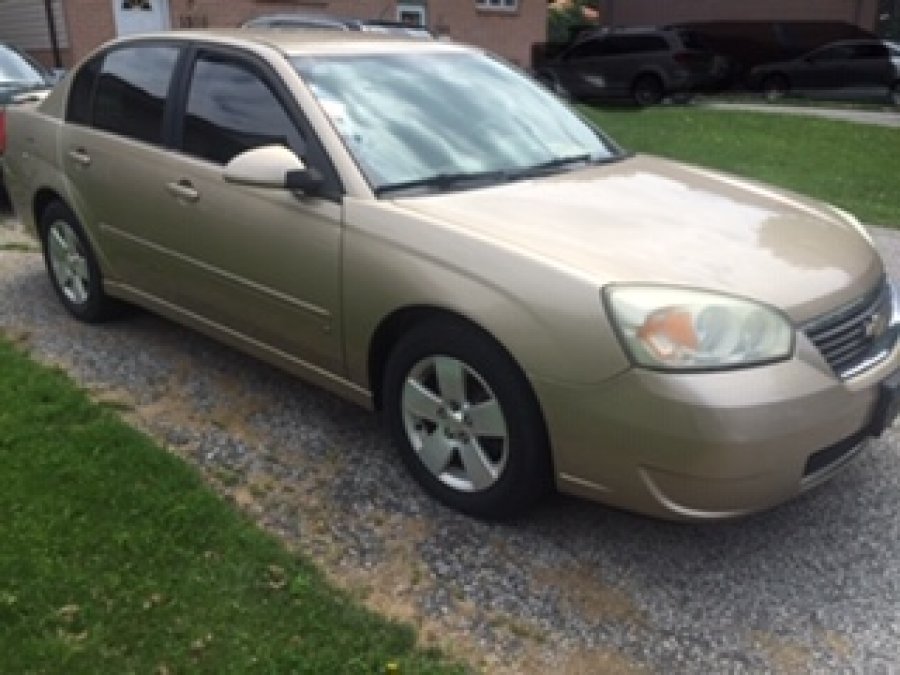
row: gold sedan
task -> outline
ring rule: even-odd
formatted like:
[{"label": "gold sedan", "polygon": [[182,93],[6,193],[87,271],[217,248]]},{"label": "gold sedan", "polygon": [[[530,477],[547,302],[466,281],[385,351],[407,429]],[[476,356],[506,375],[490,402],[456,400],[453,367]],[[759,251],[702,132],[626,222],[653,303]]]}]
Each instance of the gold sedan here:
[{"label": "gold sedan", "polygon": [[16,211],[42,244],[50,278],[67,311],[86,322],[105,319],[121,301],[136,303],[199,330],[384,414],[402,458],[425,489],[456,509],[486,518],[517,514],[552,487],[655,516],[685,519],[727,518],[770,507],[826,479],[893,421],[897,407],[898,332],[894,293],[869,237],[852,216],[827,205],[731,176],[625,151],[530,79],[481,51],[453,44],[336,33],[243,31],[160,34],[111,42],[86,59],[41,105],[8,112],[7,180]]}]

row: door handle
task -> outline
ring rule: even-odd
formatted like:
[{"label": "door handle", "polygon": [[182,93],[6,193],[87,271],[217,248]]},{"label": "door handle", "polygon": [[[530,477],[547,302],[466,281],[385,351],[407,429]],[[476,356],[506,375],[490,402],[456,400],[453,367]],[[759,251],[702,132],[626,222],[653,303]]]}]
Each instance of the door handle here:
[{"label": "door handle", "polygon": [[69,151],[68,154],[69,158],[81,166],[86,167],[90,166],[92,160],[89,154],[82,148],[78,148]]},{"label": "door handle", "polygon": [[169,193],[180,200],[193,203],[199,199],[200,195],[189,180],[183,179],[177,182],[169,182],[166,186]]}]

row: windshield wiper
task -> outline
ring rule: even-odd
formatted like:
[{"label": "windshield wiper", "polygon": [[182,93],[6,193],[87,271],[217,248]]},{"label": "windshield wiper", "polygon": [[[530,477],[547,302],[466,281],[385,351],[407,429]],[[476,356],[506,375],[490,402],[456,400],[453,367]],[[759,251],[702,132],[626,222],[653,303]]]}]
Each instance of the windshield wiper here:
[{"label": "windshield wiper", "polygon": [[448,173],[436,174],[425,178],[379,186],[374,191],[377,197],[389,193],[420,189],[429,189],[441,191],[479,187],[484,185],[507,181],[508,177],[506,171],[493,170],[493,171]]},{"label": "windshield wiper", "polygon": [[629,151],[620,151],[613,154],[598,157],[588,154],[577,155],[557,158],[523,169],[507,172],[507,177],[512,180],[538,177],[550,175],[566,170],[585,166],[609,164],[633,157],[634,153]]},{"label": "windshield wiper", "polygon": [[511,179],[516,179],[536,177],[552,174],[564,169],[579,167],[583,165],[594,163],[600,163],[604,160],[595,159],[589,152],[584,154],[555,158],[530,167],[513,171],[508,174]]}]

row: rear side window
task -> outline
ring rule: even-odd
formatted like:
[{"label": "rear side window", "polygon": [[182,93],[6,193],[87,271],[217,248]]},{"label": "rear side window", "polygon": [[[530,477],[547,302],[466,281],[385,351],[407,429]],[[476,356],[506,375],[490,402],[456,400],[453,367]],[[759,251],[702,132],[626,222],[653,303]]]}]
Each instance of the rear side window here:
[{"label": "rear side window", "polygon": [[241,152],[261,146],[274,144],[282,145],[300,153],[303,148],[303,141],[294,123],[276,95],[254,68],[238,59],[220,55],[204,55],[197,60],[191,80],[183,133],[183,148],[186,153],[219,164],[225,164]]},{"label": "rear side window", "polygon": [[174,46],[138,45],[119,49],[107,53],[97,77],[93,106],[92,126],[136,140],[154,144],[161,144],[163,139],[163,122],[166,98],[180,50]]},{"label": "rear side window", "polygon": [[703,50],[708,49],[708,46],[702,35],[696,32],[684,30],[677,33],[681,40],[681,41],[685,48],[696,50]]},{"label": "rear side window", "polygon": [[102,62],[102,58],[95,58],[82,66],[75,75],[70,91],[67,109],[67,121],[83,125],[90,125],[92,120],[92,105],[94,89]]},{"label": "rear side window", "polygon": [[593,39],[587,40],[573,47],[565,56],[565,60],[576,61],[602,57],[608,53],[603,38],[599,39]]},{"label": "rear side window", "polygon": [[878,44],[867,43],[856,45],[853,51],[853,59],[887,59],[891,56],[888,50],[884,45]]},{"label": "rear side window", "polygon": [[627,54],[651,52],[668,50],[668,44],[665,39],[659,36],[649,35],[636,35],[632,36],[615,36],[609,38],[607,48],[610,54]]}]

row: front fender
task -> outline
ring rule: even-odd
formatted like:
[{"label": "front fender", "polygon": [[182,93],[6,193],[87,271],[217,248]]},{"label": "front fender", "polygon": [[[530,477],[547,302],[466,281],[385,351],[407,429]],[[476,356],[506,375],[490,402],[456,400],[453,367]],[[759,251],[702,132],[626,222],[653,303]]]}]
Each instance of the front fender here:
[{"label": "front fender", "polygon": [[534,256],[451,225],[419,215],[414,216],[385,202],[346,199],[345,224],[343,251],[343,313],[348,374],[353,382],[368,387],[368,350],[380,322],[399,308],[433,306],[462,316],[494,336],[512,355],[529,377],[584,384],[603,381],[630,367],[605,317],[596,283],[575,273],[561,270]]}]

